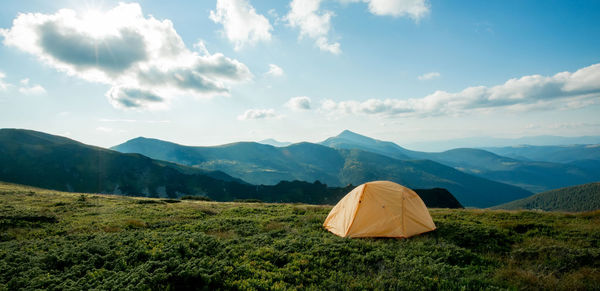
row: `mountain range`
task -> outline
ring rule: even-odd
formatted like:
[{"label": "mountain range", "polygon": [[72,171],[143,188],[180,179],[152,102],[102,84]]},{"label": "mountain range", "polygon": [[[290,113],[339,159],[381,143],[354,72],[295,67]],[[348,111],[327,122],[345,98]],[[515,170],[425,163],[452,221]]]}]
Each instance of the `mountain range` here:
[{"label": "mountain range", "polygon": [[600,136],[586,136],[570,137],[546,135],[540,135],[538,136],[527,136],[516,138],[473,137],[461,138],[456,139],[415,142],[404,144],[408,148],[434,152],[443,151],[456,148],[476,148],[499,147],[507,147],[521,145],[546,146],[582,144],[600,144]]},{"label": "mountain range", "polygon": [[[403,148],[394,143],[381,141],[348,131],[344,131],[337,136],[332,137],[320,143],[327,146],[340,149],[358,149],[378,153],[395,159],[406,160],[425,159],[435,161],[472,175],[521,187],[532,192],[540,192],[562,187],[592,182],[600,180],[600,145],[548,146],[526,146],[510,148],[495,148],[499,151],[513,149],[523,149],[521,153],[530,157],[522,159],[518,157],[511,158],[481,149],[461,148],[435,153],[414,151]],[[536,154],[538,149],[542,154]]]},{"label": "mountain range", "polygon": [[[334,204],[344,195],[352,189],[352,184],[345,187],[330,187],[320,182],[311,183],[300,181],[281,181],[273,185],[253,185],[220,171],[207,170],[154,159],[135,153],[124,153],[84,144],[67,138],[30,130],[14,129],[0,129],[0,181],[3,181],[72,192],[104,193],[139,196],[176,198],[186,195],[198,195],[207,196],[218,201],[231,201],[235,199],[257,199],[267,202],[299,202],[317,204]],[[444,189],[415,189],[429,207],[455,208],[462,207],[453,195]]]},{"label": "mountain range", "polygon": [[[152,158],[209,170],[219,170],[253,184],[274,184],[282,180],[320,181],[329,185],[340,186],[351,184],[355,185],[374,180],[390,180],[414,188],[447,188],[464,206],[487,207],[529,196],[531,192],[518,187],[475,176],[431,160],[423,159],[412,159],[408,156],[411,152],[391,143],[374,140],[345,130],[339,135],[340,141],[332,145],[331,139],[320,144],[303,142],[283,147],[278,147],[250,142],[241,142],[218,146],[202,147],[184,146],[156,139],[136,138],[111,148],[124,153],[139,153]],[[356,147],[342,141],[353,142],[357,139],[363,140]]]},{"label": "mountain range", "polygon": [[[34,131],[14,129],[0,129],[0,180],[66,191],[94,192],[157,197],[179,197],[183,195],[205,195],[220,201],[249,198],[281,202],[334,203],[354,185],[375,180],[391,180],[415,189],[446,188],[458,200],[456,204],[474,207],[488,207],[527,197],[536,192],[600,180],[600,145],[547,146],[528,146],[481,149],[462,148],[434,153],[408,150],[394,143],[375,139],[349,131],[345,131],[320,143],[303,142],[287,145],[273,141],[277,146],[251,142],[241,142],[215,146],[185,146],[161,140],[139,137],[109,149],[86,145],[70,139]],[[535,151],[545,151],[545,160],[539,162]]]}]

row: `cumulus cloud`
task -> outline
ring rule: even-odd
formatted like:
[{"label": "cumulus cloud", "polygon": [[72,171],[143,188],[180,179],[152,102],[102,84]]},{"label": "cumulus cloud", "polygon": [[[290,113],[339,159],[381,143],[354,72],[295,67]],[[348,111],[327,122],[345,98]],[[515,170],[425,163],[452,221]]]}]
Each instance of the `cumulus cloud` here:
[{"label": "cumulus cloud", "polygon": [[280,67],[274,64],[269,64],[269,69],[266,75],[277,77],[282,76],[284,73],[283,69]]},{"label": "cumulus cloud", "polygon": [[[300,38],[308,37],[314,40],[316,45],[320,50],[336,54],[341,53],[341,44],[330,39],[331,19],[335,14],[330,11],[320,9],[322,0],[292,0],[290,4],[290,10],[284,18],[290,26],[300,30]],[[407,16],[417,21],[429,13],[429,6],[426,0],[338,0],[338,2],[345,3],[350,3],[363,2],[368,4],[369,11],[374,15],[400,17]]]},{"label": "cumulus cloud", "polygon": [[369,99],[365,101],[346,101],[336,102],[332,100],[325,100],[321,105],[321,110],[343,114],[385,115],[389,116],[402,115],[451,115],[473,110],[488,110],[496,108],[505,108],[511,110],[528,110],[537,109],[542,110],[579,108],[600,102],[600,63],[580,69],[573,73],[569,72],[563,72],[550,76],[532,75],[511,79],[500,85],[490,87],[482,86],[469,87],[457,93],[451,93],[444,91],[437,91],[422,98],[402,99]]},{"label": "cumulus cloud", "polygon": [[285,106],[293,110],[297,111],[310,110],[311,108],[311,99],[308,97],[304,96],[300,96],[298,97],[294,97],[285,103]]},{"label": "cumulus cloud", "polygon": [[431,72],[418,76],[418,79],[422,81],[427,80],[436,79],[434,78],[438,78],[442,75],[438,72]]},{"label": "cumulus cloud", "polygon": [[269,41],[271,38],[271,32],[273,28],[266,17],[257,13],[254,7],[246,0],[217,0],[216,10],[210,12],[210,19],[215,22],[223,25],[225,35],[234,45],[237,51],[247,44],[254,44],[260,41]]},{"label": "cumulus cloud", "polygon": [[320,10],[321,0],[293,0],[290,4],[290,10],[285,18],[290,26],[296,28],[300,28],[300,38],[307,37],[314,39],[316,44],[321,50],[336,54],[341,53],[340,44],[337,42],[331,42],[328,37],[331,25],[331,18],[334,14],[333,12]]},{"label": "cumulus cloud", "polygon": [[238,120],[242,120],[261,119],[266,119],[278,117],[275,113],[274,109],[248,109],[242,114],[237,117]]},{"label": "cumulus cloud", "polygon": [[28,13],[18,15],[14,20],[11,28],[2,31],[5,45],[12,46],[32,54],[56,69],[89,81],[107,84],[113,87],[105,94],[115,107],[144,109],[151,108],[164,108],[170,99],[180,95],[203,97],[228,94],[230,84],[250,79],[252,75],[245,65],[236,60],[228,58],[219,53],[211,54],[206,51],[200,53],[188,50],[169,19],[159,20],[151,16],[145,17],[139,4],[135,3],[121,4],[105,12],[96,11],[81,13],[68,9],[62,9],[54,14]]}]

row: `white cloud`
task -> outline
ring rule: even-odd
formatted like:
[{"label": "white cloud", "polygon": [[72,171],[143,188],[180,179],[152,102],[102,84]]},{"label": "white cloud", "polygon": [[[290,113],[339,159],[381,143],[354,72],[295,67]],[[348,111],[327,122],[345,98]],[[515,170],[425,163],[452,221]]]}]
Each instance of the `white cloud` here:
[{"label": "white cloud", "polygon": [[426,0],[364,0],[364,2],[368,2],[369,10],[372,13],[376,15],[385,15],[397,17],[403,16],[407,16],[417,20],[421,18],[426,15],[429,11],[429,7]]},{"label": "white cloud", "polygon": [[46,94],[46,92],[45,88],[40,85],[36,84],[36,85],[29,86],[30,82],[30,78],[25,78],[19,81],[19,82],[22,86],[23,87],[19,87],[18,91],[22,94],[27,95],[41,95]]},{"label": "white cloud", "polygon": [[0,72],[0,91],[4,91],[8,89],[9,85],[9,84],[4,82],[3,79],[7,76],[2,72]]},{"label": "white cloud", "polygon": [[422,81],[427,80],[436,79],[434,78],[438,78],[442,75],[438,72],[431,72],[418,76],[418,79]]},{"label": "white cloud", "polygon": [[237,119],[240,120],[261,119],[266,119],[278,117],[275,113],[274,109],[247,109],[243,114],[238,116]]},{"label": "white cloud", "polygon": [[337,0],[342,3],[350,3],[363,2],[368,4],[369,11],[374,15],[398,17],[407,16],[412,18],[417,21],[421,18],[428,14],[430,9],[427,0]]},{"label": "white cloud", "polygon": [[489,87],[482,86],[470,87],[456,93],[437,91],[422,98],[402,99],[371,99],[364,101],[346,101],[336,102],[332,100],[325,100],[320,107],[323,111],[340,114],[359,114],[392,116],[397,115],[449,115],[462,113],[475,110],[491,110],[495,108],[504,108],[510,110],[524,111],[536,109],[538,110],[571,109],[600,103],[600,64],[595,64],[578,70],[574,73],[562,72],[549,77],[534,75],[511,79],[500,85]]},{"label": "white cloud", "polygon": [[113,129],[111,128],[99,126],[99,127],[96,128],[97,131],[105,132],[108,133],[113,131]]},{"label": "white cloud", "polygon": [[113,119],[105,118],[101,118],[97,121],[104,122],[114,122],[133,123],[147,123],[152,124],[169,123],[172,121],[168,120],[146,120],[126,119]]},{"label": "white cloud", "polygon": [[284,73],[283,69],[280,67],[274,64],[269,64],[269,69],[266,75],[277,77],[282,76]]},{"label": "white cloud", "polygon": [[[322,0],[292,0],[290,4],[290,11],[285,17],[289,25],[300,30],[299,38],[308,37],[314,40],[316,45],[320,50],[329,52],[335,54],[341,53],[341,43],[330,40],[331,18],[335,16],[334,12],[320,9]],[[429,8],[427,0],[338,0],[338,2],[345,3],[350,3],[363,2],[368,4],[369,10],[374,15],[399,17],[406,16],[411,18],[417,21],[429,13]]]},{"label": "white cloud", "polygon": [[311,109],[311,99],[308,97],[304,96],[300,96],[298,97],[294,97],[285,103],[285,106],[291,109],[296,111],[309,110]]},{"label": "white cloud", "polygon": [[96,130],[101,132],[108,133],[125,133],[126,131],[127,130],[117,129],[116,129],[108,127],[99,126],[95,128],[97,129]]},{"label": "white cloud", "polygon": [[228,58],[219,53],[211,54],[205,51],[201,53],[189,51],[169,20],[159,20],[151,16],[145,17],[139,4],[135,3],[127,4],[121,3],[109,11],[81,13],[68,9],[62,9],[54,14],[28,13],[20,14],[14,19],[12,28],[2,31],[5,45],[12,46],[32,54],[56,69],[89,81],[107,84],[113,87],[105,94],[115,107],[144,109],[151,108],[165,108],[171,98],[183,95],[187,96],[206,97],[229,94],[229,84],[250,79],[252,75],[245,65],[236,60]]},{"label": "white cloud", "polygon": [[19,90],[20,93],[26,95],[41,95],[46,94],[46,92],[45,88],[40,85],[33,85],[35,86],[27,87],[20,87]]},{"label": "white cloud", "polygon": [[300,29],[300,38],[301,38],[306,36],[315,40],[315,44],[322,50],[335,54],[341,53],[340,44],[337,42],[331,42],[328,38],[331,25],[331,18],[335,14],[332,12],[319,10],[321,0],[293,0],[290,4],[290,10],[286,17],[285,17],[291,27],[298,28]]},{"label": "white cloud", "polygon": [[224,29],[224,33],[229,40],[235,45],[235,49],[238,50],[248,44],[252,45],[260,41],[269,41],[271,37],[272,26],[266,17],[257,13],[253,6],[246,0],[217,0],[216,11],[210,11],[210,19],[216,23],[222,24]]}]

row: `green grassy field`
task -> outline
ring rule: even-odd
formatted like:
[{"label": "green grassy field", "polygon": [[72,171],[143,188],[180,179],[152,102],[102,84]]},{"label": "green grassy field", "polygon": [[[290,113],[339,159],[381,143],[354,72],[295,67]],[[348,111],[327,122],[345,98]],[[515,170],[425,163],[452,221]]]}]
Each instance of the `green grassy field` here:
[{"label": "green grassy field", "polygon": [[190,288],[205,289],[469,289],[551,289],[574,290],[597,289],[600,284],[600,211],[576,214],[518,211],[430,209],[438,230],[409,239],[346,239],[335,236],[320,227],[331,207],[293,204],[234,203],[167,200],[86,194],[65,193],[0,183],[0,289],[106,289],[161,290]]}]

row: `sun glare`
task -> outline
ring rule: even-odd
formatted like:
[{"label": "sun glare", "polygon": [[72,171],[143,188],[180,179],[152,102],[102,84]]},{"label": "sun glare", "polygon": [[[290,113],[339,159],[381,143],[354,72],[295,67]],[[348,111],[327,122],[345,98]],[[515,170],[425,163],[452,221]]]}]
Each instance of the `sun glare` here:
[{"label": "sun glare", "polygon": [[95,9],[91,9],[86,11],[82,14],[81,25],[82,25],[81,29],[87,32],[94,37],[99,37],[108,34],[110,30],[109,20],[106,13]]}]

